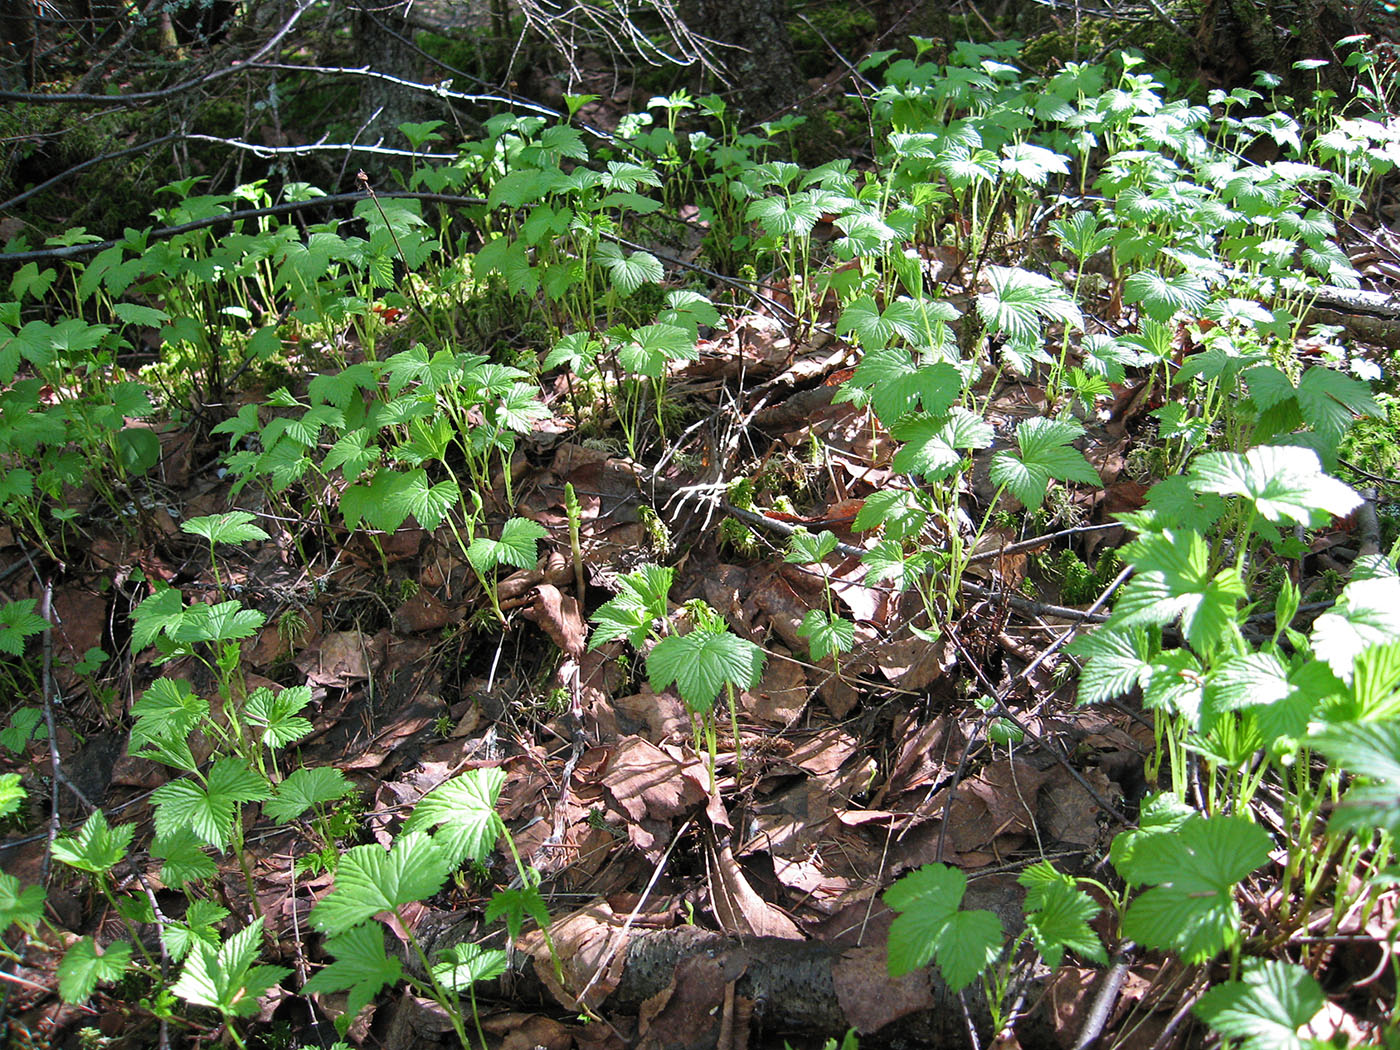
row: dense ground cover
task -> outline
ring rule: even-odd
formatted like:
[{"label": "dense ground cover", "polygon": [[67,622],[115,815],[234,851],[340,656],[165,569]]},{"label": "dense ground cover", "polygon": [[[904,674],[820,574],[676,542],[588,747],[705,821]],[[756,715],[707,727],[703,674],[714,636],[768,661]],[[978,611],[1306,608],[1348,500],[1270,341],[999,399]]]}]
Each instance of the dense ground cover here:
[{"label": "dense ground cover", "polygon": [[[1400,156],[1389,71],[1359,39],[1347,45],[1356,98],[1283,99],[1271,80],[1191,103],[1128,55],[1029,74],[1015,44],[955,46],[943,62],[918,40],[861,62],[869,154],[810,167],[785,159],[797,119],[741,130],[721,100],[674,93],[602,130],[595,98],[570,95],[561,118],[507,115],[395,186],[331,198],[302,183],[205,193],[197,176],[166,187],[151,228],[8,245],[9,301],[0,305],[0,506],[11,563],[0,628],[9,711],[1,787],[13,830],[0,883],[14,1028],[138,1045],[224,1038],[239,1045],[351,1043],[590,1046],[739,1040],[756,1013],[764,1031],[979,1039],[1304,1045],[1311,1039],[1395,1040],[1394,836],[1400,827],[1400,585],[1388,508],[1390,376],[1385,295],[1396,266],[1383,182]],[[781,941],[825,952],[813,1004],[774,992],[798,955]],[[446,151],[441,121],[402,126],[411,152]],[[654,987],[635,975],[643,950],[670,952]]]}]

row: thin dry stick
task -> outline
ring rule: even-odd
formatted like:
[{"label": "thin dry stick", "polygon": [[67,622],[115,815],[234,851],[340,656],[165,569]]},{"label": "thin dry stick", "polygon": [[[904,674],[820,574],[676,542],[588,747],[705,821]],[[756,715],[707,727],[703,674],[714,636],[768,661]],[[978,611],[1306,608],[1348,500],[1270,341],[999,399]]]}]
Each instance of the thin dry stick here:
[{"label": "thin dry stick", "polygon": [[357,180],[363,189],[374,203],[389,232],[401,260],[405,266],[405,273],[404,282],[421,316],[426,318],[427,313],[412,282],[412,273],[393,226],[384,211],[365,171],[361,170],[357,174]]}]

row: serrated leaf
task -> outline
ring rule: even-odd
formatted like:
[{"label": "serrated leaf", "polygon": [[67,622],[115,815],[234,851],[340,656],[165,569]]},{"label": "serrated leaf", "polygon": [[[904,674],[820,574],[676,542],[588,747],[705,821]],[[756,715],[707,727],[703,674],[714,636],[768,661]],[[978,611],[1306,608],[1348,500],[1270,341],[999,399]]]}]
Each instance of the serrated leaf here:
[{"label": "serrated leaf", "polygon": [[275,795],[263,803],[263,813],[278,823],[286,823],[316,806],[339,800],[354,791],[354,786],[338,768],[321,766],[298,768],[276,786]]},{"label": "serrated leaf", "polygon": [[1193,463],[1189,478],[1194,491],[1215,493],[1224,496],[1239,495],[1250,501],[1261,516],[1272,522],[1292,522],[1308,526],[1322,525],[1332,516],[1344,516],[1360,505],[1361,499],[1351,488],[1324,473],[1315,452],[1295,446],[1262,446],[1251,449],[1243,455],[1231,452],[1201,454]]},{"label": "serrated leaf", "polygon": [[167,920],[160,928],[160,939],[174,962],[179,962],[185,958],[196,943],[202,942],[217,948],[223,937],[214,927],[230,915],[229,910],[210,900],[198,898],[191,902],[182,921]]},{"label": "serrated leaf", "polygon": [[548,908],[540,891],[536,877],[536,883],[518,888],[510,888],[499,890],[494,894],[485,911],[484,918],[488,924],[504,918],[511,941],[518,940],[523,929],[524,920],[527,916],[533,919],[541,929],[548,928],[550,920]]},{"label": "serrated leaf", "polygon": [[187,520],[181,523],[181,531],[205,538],[212,544],[268,540],[269,536],[263,529],[251,523],[256,519],[253,514],[243,511],[232,511],[221,514],[204,516]]},{"label": "serrated leaf", "polygon": [[477,571],[484,575],[493,572],[499,565],[508,565],[517,568],[533,568],[538,557],[537,548],[538,541],[547,537],[549,531],[531,519],[513,518],[504,523],[499,541],[480,536],[473,540],[467,551],[468,558]]},{"label": "serrated leaf", "polygon": [[43,633],[49,626],[48,622],[34,611],[37,604],[37,599],[23,599],[0,606],[0,652],[15,656],[23,656],[26,639]]},{"label": "serrated leaf", "polygon": [[55,859],[76,869],[95,874],[106,874],[125,857],[135,831],[135,824],[109,825],[100,808],[92,813],[77,832],[59,837],[53,843],[52,854]]},{"label": "serrated leaf", "polygon": [[0,933],[5,933],[13,923],[30,932],[42,918],[46,894],[43,887],[36,885],[22,886],[17,877],[0,871]]},{"label": "serrated leaf", "polygon": [[977,308],[989,332],[1024,341],[1038,341],[1042,334],[1042,318],[1059,321],[1072,328],[1083,328],[1083,318],[1078,306],[1064,288],[1048,276],[1017,268],[989,266],[986,271],[991,291],[977,296]]},{"label": "serrated leaf", "polygon": [[182,779],[169,782],[156,789],[152,796],[157,837],[166,838],[186,827],[205,843],[223,850],[230,842],[236,811],[242,803],[266,800],[271,793],[266,779],[249,768],[243,760],[235,758],[218,759],[210,770],[206,788],[191,779]]},{"label": "serrated leaf", "polygon": [[606,272],[612,285],[625,295],[630,295],[646,284],[660,284],[664,278],[664,271],[659,260],[649,252],[637,251],[627,254],[615,243],[604,241],[597,246],[596,257]]},{"label": "serrated leaf", "polygon": [[88,999],[99,983],[120,980],[130,962],[132,951],[131,945],[124,941],[113,942],[100,952],[92,937],[84,937],[69,948],[56,969],[60,997],[68,1004],[80,1004]]},{"label": "serrated leaf", "polygon": [[1309,1023],[1324,1007],[1326,999],[1316,979],[1301,967],[1277,960],[1247,962],[1241,980],[1222,983],[1205,991],[1192,1010],[1215,1031],[1229,1040],[1238,1040],[1239,1050],[1298,1050],[1314,1044],[1298,1036],[1298,1030]]},{"label": "serrated leaf", "polygon": [[157,836],[151,847],[152,856],[165,860],[160,872],[161,881],[168,886],[178,888],[190,882],[200,882],[217,876],[218,867],[205,851],[205,844],[190,828],[181,826],[165,836]]},{"label": "serrated leaf", "polygon": [[313,728],[309,720],[298,715],[311,701],[311,689],[307,686],[298,686],[275,691],[263,686],[250,694],[244,704],[243,717],[248,724],[262,730],[261,741],[268,749],[276,750],[309,734]]},{"label": "serrated leaf", "polygon": [[1114,865],[1131,885],[1152,884],[1152,888],[1134,898],[1123,918],[1124,934],[1149,947],[1178,950],[1186,961],[1193,964],[1209,960],[1238,935],[1239,913],[1234,897],[1235,884],[1266,862],[1272,844],[1269,835],[1243,815],[1214,815],[1209,817],[1191,816],[1173,833],[1149,834],[1136,841],[1131,852]]},{"label": "serrated leaf", "polygon": [[1137,570],[1115,603],[1114,617],[1122,626],[1168,625],[1180,617],[1188,641],[1199,650],[1221,646],[1236,635],[1235,609],[1246,593],[1237,571],[1232,567],[1210,576],[1207,546],[1199,533],[1166,531],[1146,534],[1124,548],[1121,556]]},{"label": "serrated leaf", "polygon": [[951,475],[962,461],[962,449],[989,448],[994,436],[993,428],[979,417],[961,408],[953,408],[949,416],[937,417],[922,414],[902,420],[893,427],[892,436],[905,443],[894,456],[893,465],[898,472],[919,474],[929,481],[939,481]]},{"label": "serrated leaf", "polygon": [[653,689],[660,692],[674,683],[681,698],[691,710],[702,714],[710,710],[721,689],[727,683],[741,689],[755,688],[761,679],[766,656],[758,646],[727,631],[714,632],[697,628],[686,635],[671,635],[657,643],[647,656],[647,673]]},{"label": "serrated leaf", "polygon": [[986,910],[960,911],[967,880],[962,871],[939,864],[929,864],[907,874],[887,890],[882,900],[899,914],[891,925],[888,942],[888,971],[893,978],[935,962],[952,992],[966,987],[996,961],[1002,949],[1003,931],[999,918]]},{"label": "serrated leaf", "polygon": [[617,638],[627,638],[635,648],[641,648],[654,621],[666,618],[667,612],[667,600],[673,577],[673,568],[647,563],[619,578],[619,593],[595,612],[591,618],[595,625],[589,646],[590,650]]},{"label": "serrated leaf", "polygon": [[1083,958],[1107,965],[1107,957],[1103,945],[1088,923],[1102,910],[1070,877],[1055,870],[1048,861],[1042,861],[1024,871],[1017,881],[1027,889],[1024,907],[1027,923],[1038,952],[1051,968],[1059,967],[1065,948],[1073,950]]},{"label": "serrated leaf", "polygon": [[1141,683],[1146,674],[1153,652],[1145,632],[1140,630],[1119,630],[1103,627],[1075,640],[1067,649],[1070,653],[1085,660],[1085,665],[1079,676],[1078,699],[1079,703],[1099,703],[1122,696]]},{"label": "serrated leaf", "polygon": [[481,769],[471,771],[440,784],[421,799],[404,825],[405,832],[437,828],[432,840],[454,868],[466,859],[483,862],[506,829],[495,808],[506,779],[504,771],[499,769]]},{"label": "serrated leaf", "polygon": [[1168,277],[1150,270],[1130,274],[1124,282],[1123,299],[1124,303],[1141,303],[1145,312],[1154,319],[1163,322],[1170,321],[1179,311],[1200,316],[1209,301],[1209,294],[1204,278],[1186,272]]},{"label": "serrated leaf", "polygon": [[247,1016],[260,1010],[259,997],[292,972],[289,968],[252,965],[261,947],[263,920],[261,916],[216,947],[201,941],[194,945],[178,979],[171,987],[171,992],[186,1002],[215,1009],[226,1016]]},{"label": "serrated leaf", "polygon": [[238,600],[234,600],[211,605],[195,604],[185,608],[178,624],[170,634],[175,642],[190,643],[230,641],[254,636],[265,621],[265,615],[257,610],[245,609]]},{"label": "serrated leaf", "polygon": [[487,949],[469,942],[462,942],[439,954],[440,960],[432,966],[432,973],[437,982],[447,989],[460,993],[466,991],[478,982],[492,980],[505,972],[507,964],[507,954],[499,949]]},{"label": "serrated leaf", "polygon": [[340,859],[333,888],[311,911],[312,926],[329,935],[338,935],[381,912],[390,911],[404,904],[429,898],[440,890],[452,865],[432,839],[420,832],[406,832],[399,835],[388,852],[374,844],[354,847],[345,852]]},{"label": "serrated leaf", "polygon": [[302,988],[304,995],[348,991],[345,1017],[352,1020],[385,987],[395,984],[403,975],[400,959],[388,957],[385,948],[383,927],[373,923],[363,923],[326,940],[325,948],[335,959],[310,978]]},{"label": "serrated leaf", "polygon": [[0,774],[0,817],[6,817],[18,811],[21,804],[28,795],[21,783],[21,776],[17,773]]},{"label": "serrated leaf", "polygon": [[815,535],[799,526],[789,538],[789,548],[784,558],[785,563],[804,565],[817,564],[823,561],[839,544],[838,538],[830,531],[823,531]]},{"label": "serrated leaf", "polygon": [[1361,652],[1370,646],[1388,643],[1400,636],[1400,579],[1393,577],[1377,577],[1350,581],[1331,610],[1323,614],[1313,623],[1312,648],[1317,657],[1327,662],[1335,674],[1344,681],[1351,682],[1354,663]]},{"label": "serrated leaf", "polygon": [[990,478],[995,485],[1004,485],[1026,508],[1037,509],[1043,503],[1050,480],[1076,481],[1097,486],[1102,484],[1099,475],[1080,452],[1070,447],[1070,443],[1082,436],[1084,428],[1075,422],[1038,417],[1024,421],[1018,426],[1016,436],[1020,451],[1019,455],[1009,451],[996,453],[990,468]]},{"label": "serrated leaf", "polygon": [[883,536],[889,540],[899,540],[920,534],[928,519],[928,512],[915,493],[908,490],[886,488],[873,493],[865,499],[852,524],[852,529],[858,533],[883,527]]},{"label": "serrated leaf", "polygon": [[822,661],[830,654],[850,651],[854,643],[854,623],[820,609],[812,609],[807,612],[797,630],[797,635],[808,639],[811,656],[814,661]]}]

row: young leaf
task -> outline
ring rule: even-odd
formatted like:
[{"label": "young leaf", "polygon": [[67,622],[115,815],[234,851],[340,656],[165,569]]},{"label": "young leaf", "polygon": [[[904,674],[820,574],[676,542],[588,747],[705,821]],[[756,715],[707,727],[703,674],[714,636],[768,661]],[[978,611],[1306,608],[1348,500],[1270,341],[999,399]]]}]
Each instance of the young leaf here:
[{"label": "young leaf", "polygon": [[171,992],[186,1002],[215,1009],[227,1017],[248,1016],[261,1008],[257,999],[292,972],[288,967],[254,966],[261,945],[263,920],[261,916],[217,947],[202,941],[195,943],[179,977],[171,988]]},{"label": "young leaf", "polygon": [[855,624],[818,608],[807,612],[797,630],[798,636],[808,638],[812,660],[820,662],[833,652],[849,652],[853,646]]},{"label": "young leaf", "polygon": [[1166,625],[1181,617],[1187,640],[1199,650],[1223,645],[1239,631],[1235,622],[1236,604],[1246,596],[1244,586],[1233,566],[1210,576],[1206,543],[1198,533],[1166,531],[1146,534],[1124,548],[1121,554],[1137,571],[1115,603],[1114,616],[1122,626]]},{"label": "young leaf", "polygon": [[311,911],[311,924],[327,935],[339,935],[381,912],[390,911],[406,903],[424,900],[440,890],[452,865],[439,848],[428,836],[418,832],[407,832],[398,836],[388,852],[373,844],[354,847],[344,853],[340,859],[333,888]]},{"label": "young leaf", "polygon": [[76,833],[59,837],[54,841],[52,852],[53,858],[77,869],[94,874],[106,874],[125,857],[135,831],[135,824],[109,825],[101,809],[94,811]]},{"label": "young leaf", "polygon": [[492,897],[484,913],[484,919],[489,924],[500,918],[504,918],[510,939],[516,940],[520,937],[526,916],[532,917],[541,929],[548,928],[550,918],[547,906],[538,887],[538,875],[535,873],[535,883],[515,890],[510,888],[497,891]]},{"label": "young leaf", "polygon": [[21,784],[21,776],[17,773],[0,774],[0,819],[18,811],[20,805],[27,796],[27,792]]},{"label": "young leaf", "polygon": [[0,746],[16,753],[22,751],[31,740],[47,740],[47,728],[44,724],[44,714],[36,707],[20,707],[11,712],[8,726],[0,732]]},{"label": "young leaf", "polygon": [[1345,681],[1351,681],[1355,660],[1367,647],[1389,643],[1400,636],[1400,580],[1393,576],[1382,576],[1364,579],[1355,579],[1346,585],[1332,609],[1318,617],[1314,623],[1311,642],[1314,654],[1329,665],[1337,677]]},{"label": "young leaf", "polygon": [[156,680],[132,707],[132,713],[137,720],[130,733],[129,750],[135,755],[148,742],[159,740],[178,740],[187,736],[210,712],[209,702],[195,694],[188,682],[163,677]]},{"label": "young leaf", "polygon": [[1362,780],[1352,784],[1330,818],[1328,826],[1368,835],[1378,828],[1386,829],[1393,835],[1400,833],[1400,723],[1391,720],[1380,723],[1350,723],[1327,725],[1312,738],[1318,749]]},{"label": "young leaf", "polygon": [[831,531],[823,531],[816,536],[799,526],[789,538],[789,549],[784,559],[785,563],[804,565],[817,564],[823,561],[837,547],[839,540]]},{"label": "young leaf", "polygon": [[994,437],[993,429],[976,415],[961,408],[954,408],[949,416],[937,417],[924,414],[904,418],[892,427],[893,436],[906,444],[895,454],[893,465],[897,471],[922,475],[927,481],[937,481],[949,477],[961,463],[963,454],[959,449],[975,449],[989,447]]},{"label": "young leaf", "polygon": [[630,295],[646,284],[660,284],[664,278],[664,271],[659,260],[648,252],[638,251],[628,254],[612,242],[605,241],[598,244],[595,256],[607,273],[611,284],[624,295]]},{"label": "young leaf", "polygon": [[999,452],[994,456],[990,469],[990,478],[994,484],[1003,485],[1028,509],[1037,509],[1043,503],[1049,480],[1076,481],[1097,486],[1102,484],[1098,474],[1081,453],[1070,447],[1070,443],[1082,436],[1084,431],[1078,423],[1039,417],[1023,421],[1018,427],[1016,435],[1020,451],[1019,457],[1011,452]]},{"label": "young leaf", "polygon": [[34,612],[37,603],[37,599],[22,599],[0,606],[0,653],[16,656],[23,655],[26,638],[42,633],[49,625],[45,619]]},{"label": "young leaf", "polygon": [[339,769],[323,766],[301,767],[276,786],[275,796],[263,803],[263,813],[278,823],[285,823],[300,816],[312,807],[340,800],[355,789]]},{"label": "young leaf", "polygon": [[267,687],[260,687],[249,695],[244,706],[244,718],[250,725],[262,729],[261,742],[274,751],[309,734],[313,728],[311,722],[297,714],[311,702],[311,690],[307,685],[283,689],[275,693]]},{"label": "young leaf", "polygon": [[1261,961],[1247,961],[1241,980],[1222,983],[1211,988],[1194,1004],[1193,1011],[1214,1030],[1241,1050],[1299,1050],[1312,1044],[1298,1036],[1298,1030],[1309,1023],[1325,1005],[1325,997],[1316,979],[1301,967],[1277,960]]},{"label": "young leaf", "polygon": [[1175,833],[1146,834],[1135,842],[1131,852],[1114,860],[1119,872],[1131,885],[1150,884],[1154,886],[1133,899],[1123,918],[1124,935],[1152,948],[1176,949],[1190,965],[1208,960],[1239,936],[1239,911],[1233,895],[1237,883],[1267,861],[1272,842],[1266,832],[1243,815],[1194,816],[1183,821]]},{"label": "young leaf", "polygon": [[475,944],[464,941],[441,953],[441,961],[433,965],[432,974],[439,984],[451,991],[460,992],[466,991],[480,981],[492,980],[505,972],[507,961],[506,953],[498,949],[485,949]]},{"label": "young leaf", "polygon": [[131,960],[132,946],[124,941],[113,942],[100,952],[92,937],[84,937],[71,947],[57,967],[58,986],[61,998],[68,1004],[80,1004],[90,996],[99,982],[120,980]]},{"label": "young leaf", "polygon": [[480,769],[467,772],[435,787],[420,800],[404,825],[405,833],[438,827],[432,841],[454,869],[466,859],[482,863],[506,828],[495,808],[506,777],[502,769]]},{"label": "young leaf", "polygon": [[1002,949],[1003,928],[995,914],[987,910],[960,911],[967,879],[961,870],[935,863],[923,866],[900,879],[883,895],[884,902],[899,914],[891,925],[888,943],[888,971],[894,978],[936,962],[950,990],[956,992],[967,986],[995,962]]},{"label": "young leaf", "polygon": [[205,538],[210,544],[268,540],[270,536],[261,528],[251,523],[256,519],[253,514],[243,511],[234,511],[221,514],[194,518],[181,523],[181,531]]},{"label": "young leaf", "polygon": [[1026,920],[1037,950],[1051,969],[1059,967],[1065,948],[1073,950],[1083,958],[1107,965],[1107,958],[1103,946],[1088,923],[1101,909],[1085,892],[1077,887],[1074,879],[1057,871],[1048,861],[1042,861],[1024,871],[1017,881],[1026,888],[1025,908]]},{"label": "young leaf", "polygon": [[1224,496],[1239,495],[1249,500],[1260,515],[1270,522],[1292,522],[1308,526],[1321,526],[1332,516],[1344,516],[1356,508],[1362,500],[1353,490],[1341,482],[1324,474],[1315,451],[1294,446],[1262,446],[1251,449],[1243,455],[1231,452],[1201,454],[1194,462],[1189,476],[1192,489]]},{"label": "young leaf", "polygon": [[166,836],[156,838],[151,847],[152,856],[165,860],[160,872],[161,881],[171,887],[179,888],[190,882],[200,882],[213,878],[218,872],[218,867],[205,851],[205,843],[187,827],[181,826]]},{"label": "young leaf", "polygon": [[22,886],[19,879],[12,875],[0,871],[0,933],[6,933],[12,923],[32,932],[42,917],[46,894],[44,888],[38,885]]},{"label": "young leaf", "polygon": [[184,959],[195,944],[201,942],[217,947],[223,938],[215,927],[231,914],[228,909],[210,900],[199,898],[191,902],[182,921],[169,920],[160,927],[160,939],[174,962],[178,962]]},{"label": "young leaf", "polygon": [[1167,278],[1155,271],[1140,271],[1128,276],[1124,283],[1123,298],[1124,303],[1142,303],[1144,311],[1156,321],[1167,322],[1180,311],[1198,316],[1205,308],[1209,299],[1208,289],[1202,277],[1185,272]]},{"label": "young leaf", "polygon": [[852,528],[856,533],[883,527],[883,536],[890,541],[896,541],[919,534],[928,520],[928,511],[914,492],[903,489],[881,489],[866,497],[852,524]]},{"label": "young leaf", "polygon": [[668,597],[673,578],[673,569],[648,563],[619,578],[619,593],[596,611],[591,618],[595,626],[588,648],[593,649],[618,638],[627,638],[635,648],[641,649],[654,621],[666,618]]},{"label": "young leaf", "polygon": [[499,565],[507,565],[519,568],[533,568],[537,559],[537,542],[548,535],[547,530],[536,522],[522,518],[512,518],[504,524],[499,541],[480,536],[473,540],[468,549],[467,555],[473,566],[484,575],[494,571]]},{"label": "young leaf", "polygon": [[166,838],[182,828],[188,828],[204,842],[218,849],[225,849],[230,842],[237,808],[242,803],[266,800],[271,794],[266,779],[253,771],[241,759],[226,757],[215,762],[208,776],[207,788],[203,788],[191,778],[171,781],[156,789],[152,796],[157,837]]},{"label": "young leaf", "polygon": [[183,620],[184,609],[183,598],[180,591],[163,584],[157,584],[154,592],[140,603],[132,612],[133,626],[131,642],[133,651],[139,651],[151,645],[161,633],[171,636]]},{"label": "young leaf", "polygon": [[348,991],[345,1013],[337,1021],[337,1028],[343,1032],[358,1014],[385,987],[395,984],[403,974],[400,959],[388,957],[385,949],[383,928],[379,924],[363,923],[325,941],[325,948],[335,959],[306,981],[302,992],[308,994]]},{"label": "young leaf", "polygon": [[725,630],[718,632],[696,629],[685,635],[672,635],[659,641],[647,657],[647,671],[653,689],[659,691],[675,683],[681,698],[691,710],[702,714],[709,711],[721,689],[727,683],[741,688],[755,688],[760,681],[766,656],[758,646]]},{"label": "young leaf", "polygon": [[1039,341],[1042,333],[1041,317],[1061,321],[1068,327],[1083,328],[1082,314],[1072,298],[1055,280],[1045,275],[1016,268],[990,266],[986,268],[991,291],[977,296],[977,308],[989,332],[1004,335],[1011,339]]}]

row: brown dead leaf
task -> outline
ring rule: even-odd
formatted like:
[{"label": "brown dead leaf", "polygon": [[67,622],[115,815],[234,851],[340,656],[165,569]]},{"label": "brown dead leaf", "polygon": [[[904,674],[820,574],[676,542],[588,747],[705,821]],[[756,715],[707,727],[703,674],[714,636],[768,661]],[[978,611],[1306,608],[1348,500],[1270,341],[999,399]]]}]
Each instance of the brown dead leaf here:
[{"label": "brown dead leaf", "polygon": [[784,647],[773,644],[771,648],[772,658],[768,660],[762,680],[756,690],[743,690],[740,695],[740,706],[749,717],[765,724],[786,726],[794,722],[806,706],[809,697],[804,670],[797,662],[785,658],[790,655]]},{"label": "brown dead leaf", "polygon": [[763,900],[753,889],[744,875],[727,844],[721,845],[716,841],[712,830],[706,829],[705,850],[711,904],[722,929],[730,934],[780,937],[787,939],[802,939],[802,934],[794,922],[779,909]]},{"label": "brown dead leaf", "polygon": [[602,782],[607,792],[620,809],[636,822],[648,817],[657,820],[668,821],[687,812],[706,798],[690,779],[680,776],[684,765],[665,751],[641,737],[633,736],[621,739],[614,748],[602,773]]},{"label": "brown dead leaf", "polygon": [[549,583],[541,583],[536,589],[532,605],[522,611],[521,615],[539,625],[557,646],[576,660],[581,658],[584,652],[587,631],[576,597],[563,595],[559,588]]},{"label": "brown dead leaf", "polygon": [[669,692],[657,694],[644,684],[641,693],[617,699],[613,705],[617,714],[619,733],[637,733],[656,745],[675,740],[689,739],[690,733],[689,717],[682,702]]},{"label": "brown dead leaf", "polygon": [[334,632],[323,637],[318,644],[303,651],[294,661],[312,686],[344,687],[367,678],[382,657],[382,651],[374,651],[371,640],[358,630]]},{"label": "brown dead leaf", "polygon": [[876,651],[875,662],[888,681],[900,688],[914,692],[921,691],[950,671],[956,663],[956,654],[945,637],[934,644],[912,635],[905,639],[880,645]]},{"label": "brown dead leaf", "polygon": [[528,1014],[511,1012],[482,1019],[482,1029],[493,1036],[502,1037],[497,1050],[566,1050],[573,1045],[573,1034],[567,1026],[551,1018],[538,1014]]},{"label": "brown dead leaf", "polygon": [[431,591],[421,590],[406,601],[394,613],[394,627],[401,632],[411,634],[437,630],[460,619],[462,614],[447,607]]},{"label": "brown dead leaf", "polygon": [[[746,970],[747,960],[742,950],[714,956],[708,953],[684,956],[677,964],[669,985],[642,1003],[639,1013],[639,1031],[642,1037],[637,1050],[706,1050],[717,1047],[734,1050],[734,983]],[[723,1038],[727,1027],[731,1037]]]},{"label": "brown dead leaf", "polygon": [[568,1010],[575,1011],[582,1008],[578,995],[589,1009],[597,1009],[616,988],[622,974],[627,938],[623,933],[624,918],[615,914],[606,900],[600,900],[551,922],[549,932],[560,961],[564,983],[560,985],[556,977],[550,950],[540,930],[532,930],[521,938],[521,948],[531,954],[537,975],[556,1000]]},{"label": "brown dead leaf", "polygon": [[836,996],[848,1023],[863,1035],[875,1032],[901,1017],[934,1007],[935,1003],[926,967],[897,978],[889,977],[885,937],[860,947],[847,949],[833,966],[832,975]]}]

